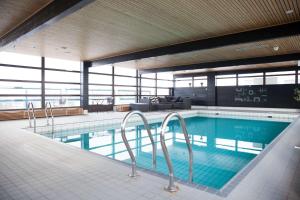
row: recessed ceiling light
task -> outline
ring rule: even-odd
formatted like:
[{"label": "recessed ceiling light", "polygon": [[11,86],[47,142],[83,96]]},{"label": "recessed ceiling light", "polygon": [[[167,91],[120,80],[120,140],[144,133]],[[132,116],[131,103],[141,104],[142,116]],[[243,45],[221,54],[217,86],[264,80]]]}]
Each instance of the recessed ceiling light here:
[{"label": "recessed ceiling light", "polygon": [[274,51],[278,51],[279,50],[279,46],[274,46],[273,49]]},{"label": "recessed ceiling light", "polygon": [[284,13],[286,13],[288,15],[293,13],[295,11],[292,9],[288,10]]}]

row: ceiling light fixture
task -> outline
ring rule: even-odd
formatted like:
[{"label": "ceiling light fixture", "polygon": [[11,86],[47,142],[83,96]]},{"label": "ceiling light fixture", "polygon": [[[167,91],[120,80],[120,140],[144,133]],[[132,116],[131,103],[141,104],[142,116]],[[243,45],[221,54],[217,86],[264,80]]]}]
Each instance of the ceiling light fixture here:
[{"label": "ceiling light fixture", "polygon": [[273,49],[274,51],[278,51],[279,50],[279,46],[274,46]]},{"label": "ceiling light fixture", "polygon": [[288,10],[284,13],[286,13],[288,15],[293,13],[295,11],[292,9]]}]

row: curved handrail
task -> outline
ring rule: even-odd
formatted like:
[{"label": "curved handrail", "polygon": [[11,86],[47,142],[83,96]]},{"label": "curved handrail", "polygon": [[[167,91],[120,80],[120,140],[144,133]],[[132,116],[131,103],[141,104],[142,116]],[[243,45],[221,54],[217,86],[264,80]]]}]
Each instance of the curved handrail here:
[{"label": "curved handrail", "polygon": [[124,142],[131,159],[132,163],[132,170],[131,174],[128,175],[131,177],[135,177],[137,176],[136,169],[136,160],[134,155],[131,149],[125,134],[125,130],[128,119],[133,115],[139,115],[142,119],[144,123],[145,129],[146,129],[152,145],[152,160],[153,168],[156,168],[156,146],[150,130],[149,125],[146,118],[145,117],[142,112],[138,111],[132,111],[128,113],[127,114],[123,120],[121,126],[121,130],[123,142]]},{"label": "curved handrail", "polygon": [[165,130],[169,122],[173,117],[177,117],[181,125],[182,129],[186,142],[189,154],[189,182],[192,182],[193,176],[193,167],[192,169],[193,163],[193,156],[192,149],[187,131],[185,122],[183,118],[177,113],[176,112],[172,112],[167,115],[164,120],[161,127],[160,140],[165,159],[167,163],[169,171],[169,184],[165,189],[165,190],[170,192],[174,192],[178,191],[178,187],[174,185],[174,172],[172,163],[165,143],[165,139],[164,134],[165,136]]},{"label": "curved handrail", "polygon": [[34,121],[34,133],[36,133],[36,120],[34,107],[32,102],[29,102],[27,105],[27,111],[29,122],[29,127],[32,128],[31,120],[31,116],[30,113],[32,113],[32,117]]},{"label": "curved handrail", "polygon": [[[45,107],[45,111],[44,109],[45,113],[45,116],[47,120],[47,125],[51,125],[49,124],[48,109],[50,110],[50,115],[52,123],[51,122],[52,126],[52,134],[54,131],[54,118],[53,113],[52,106],[50,102],[46,102]],[[48,106],[49,104],[49,108]]]}]

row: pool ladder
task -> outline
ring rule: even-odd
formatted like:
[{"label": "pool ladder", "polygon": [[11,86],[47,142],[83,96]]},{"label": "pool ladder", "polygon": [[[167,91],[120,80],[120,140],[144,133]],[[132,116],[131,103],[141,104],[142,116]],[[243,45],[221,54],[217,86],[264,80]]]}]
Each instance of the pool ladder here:
[{"label": "pool ladder", "polygon": [[36,133],[36,119],[34,107],[32,102],[29,102],[27,105],[27,112],[29,123],[29,127],[32,128],[32,124],[31,119],[33,118],[34,123],[33,127],[34,129],[34,133]]},{"label": "pool ladder", "polygon": [[155,170],[156,166],[156,145],[155,145],[153,137],[151,133],[149,125],[146,118],[145,117],[142,112],[138,111],[132,111],[127,114],[123,120],[121,126],[121,132],[123,141],[130,156],[131,160],[132,170],[130,174],[128,175],[131,177],[135,177],[137,176],[136,167],[136,160],[131,148],[128,142],[125,132],[126,125],[128,121],[129,118],[134,115],[137,115],[141,117],[143,121],[145,128],[146,129],[152,145],[152,166]]},{"label": "pool ladder", "polygon": [[51,131],[53,135],[54,131],[54,118],[53,113],[52,106],[50,102],[46,102],[45,107],[45,111],[44,109],[46,119],[47,121],[47,126],[49,126],[50,124],[49,122],[48,109],[50,114],[51,119],[51,128],[52,126]]},{"label": "pool ladder", "polygon": [[[185,122],[183,118],[177,113],[176,112],[172,112],[167,115],[163,121],[161,128],[160,139],[161,144],[163,153],[166,160],[169,172],[169,184],[164,189],[169,192],[177,192],[179,188],[175,185],[174,180],[174,171],[172,163],[165,142],[165,131],[170,120],[174,117],[178,118],[179,121],[185,138],[189,154],[189,182],[192,183],[193,179],[193,156],[192,149],[187,131]],[[142,119],[143,121],[149,137],[151,141],[153,151],[152,156],[153,168],[156,168],[156,151],[157,151],[147,120],[141,111],[132,111],[127,114],[123,120],[121,126],[121,130],[123,142],[124,142],[131,159],[132,170],[131,174],[128,175],[131,177],[135,177],[137,176],[136,167],[136,160],[126,137],[125,130],[128,119],[133,115],[139,115]]]},{"label": "pool ladder", "polygon": [[184,119],[182,116],[175,112],[172,112],[167,115],[163,121],[161,128],[160,139],[161,144],[165,159],[166,160],[169,172],[169,184],[164,189],[169,192],[177,192],[179,188],[175,185],[174,180],[174,171],[172,163],[165,142],[165,131],[170,120],[174,117],[178,118],[179,121],[185,138],[189,154],[189,182],[192,183],[193,179],[193,154],[192,149],[189,138]]}]

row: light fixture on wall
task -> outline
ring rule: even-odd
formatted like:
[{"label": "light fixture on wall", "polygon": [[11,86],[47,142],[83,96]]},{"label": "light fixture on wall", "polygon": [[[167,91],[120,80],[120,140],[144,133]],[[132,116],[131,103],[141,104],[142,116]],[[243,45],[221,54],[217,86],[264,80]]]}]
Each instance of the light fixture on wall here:
[{"label": "light fixture on wall", "polygon": [[298,66],[300,66],[300,60],[298,60]]}]

